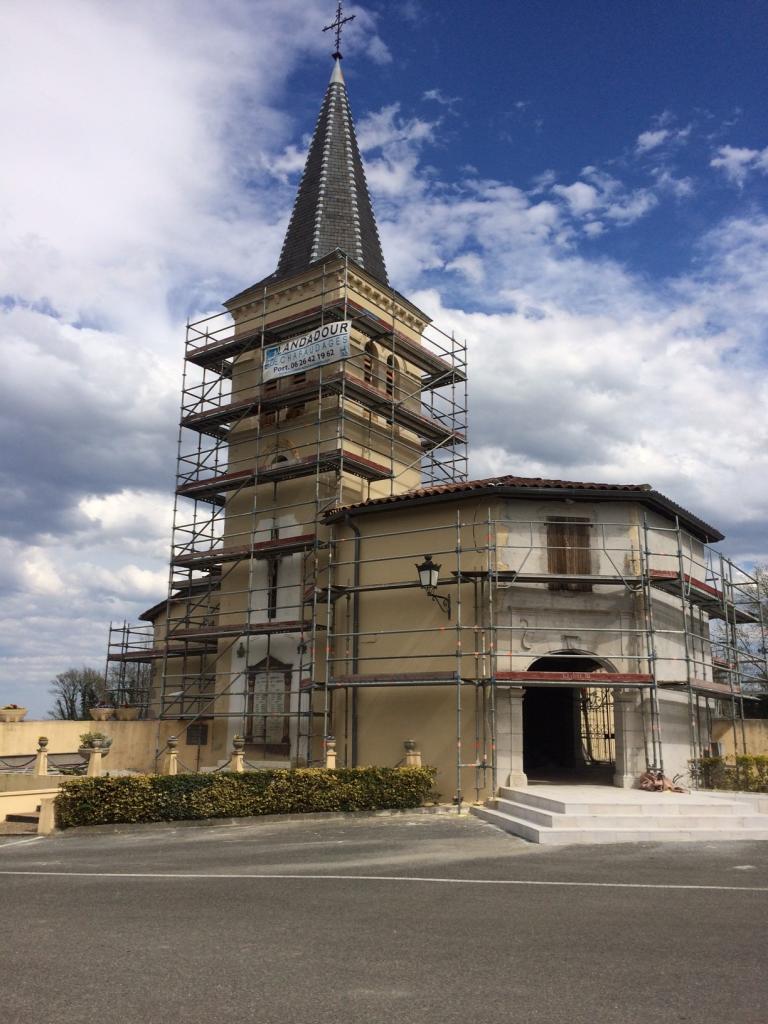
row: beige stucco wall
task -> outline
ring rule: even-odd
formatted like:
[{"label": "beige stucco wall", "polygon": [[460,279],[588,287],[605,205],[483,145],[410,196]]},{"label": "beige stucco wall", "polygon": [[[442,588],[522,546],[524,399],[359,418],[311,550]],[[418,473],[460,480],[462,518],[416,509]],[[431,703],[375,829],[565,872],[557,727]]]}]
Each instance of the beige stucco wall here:
[{"label": "beige stucco wall", "polygon": [[58,784],[52,786],[49,779],[43,786],[38,780],[36,787],[24,787],[14,790],[0,790],[0,822],[4,822],[8,814],[19,814],[34,813],[44,797],[55,797],[58,792]]},{"label": "beige stucco wall", "polygon": [[735,752],[740,754],[744,753],[744,740],[746,740],[746,753],[753,755],[768,755],[768,719],[746,719],[743,724],[743,733],[741,723],[737,722],[734,736],[734,723],[727,719],[716,719],[713,724],[712,733],[712,738],[722,743],[725,750],[726,757],[732,758]]},{"label": "beige stucco wall", "polygon": [[[103,771],[123,769],[150,773],[156,769],[155,752],[164,746],[168,735],[179,736],[179,759],[192,767],[196,766],[197,748],[185,745],[185,723],[171,720],[124,722],[112,721],[98,722],[48,720],[32,720],[19,723],[0,723],[0,756],[35,754],[40,736],[48,736],[48,754],[73,754],[78,750],[80,734],[90,731],[99,731],[113,739],[109,754],[103,761]],[[228,755],[225,736],[218,742],[211,729],[209,746],[201,748],[201,764],[216,764]]]}]

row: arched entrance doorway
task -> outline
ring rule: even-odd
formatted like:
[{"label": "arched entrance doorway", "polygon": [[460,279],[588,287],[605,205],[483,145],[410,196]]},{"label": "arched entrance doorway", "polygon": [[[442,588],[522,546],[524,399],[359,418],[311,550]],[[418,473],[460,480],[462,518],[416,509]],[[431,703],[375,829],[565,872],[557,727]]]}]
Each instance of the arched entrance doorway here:
[{"label": "arched entrance doorway", "polygon": [[[526,685],[523,703],[523,767],[529,781],[583,781],[611,783],[614,770],[614,734],[613,691],[608,688],[543,684]],[[606,666],[597,660],[583,655],[577,656],[569,652],[540,658],[529,666],[529,672],[586,673],[605,671]]]}]

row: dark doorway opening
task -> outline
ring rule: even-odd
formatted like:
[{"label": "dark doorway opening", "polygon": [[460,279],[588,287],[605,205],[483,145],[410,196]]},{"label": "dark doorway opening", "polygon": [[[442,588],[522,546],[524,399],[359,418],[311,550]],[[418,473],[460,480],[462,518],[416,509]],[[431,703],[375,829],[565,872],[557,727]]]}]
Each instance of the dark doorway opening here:
[{"label": "dark doorway opening", "polygon": [[[611,783],[613,771],[612,742],[600,745],[592,741],[594,729],[604,730],[604,711],[598,721],[588,695],[596,692],[581,686],[543,685],[526,686],[523,702],[523,768],[530,781]],[[599,672],[605,668],[598,661],[581,656],[557,655],[539,659],[530,666],[529,671],[544,672]],[[610,691],[598,691],[610,699]],[[599,747],[601,757],[594,756]]]}]

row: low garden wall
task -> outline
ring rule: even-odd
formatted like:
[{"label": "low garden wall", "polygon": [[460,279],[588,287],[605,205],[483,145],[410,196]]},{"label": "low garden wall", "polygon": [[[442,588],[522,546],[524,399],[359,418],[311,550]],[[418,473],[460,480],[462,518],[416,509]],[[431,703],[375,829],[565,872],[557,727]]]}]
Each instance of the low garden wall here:
[{"label": "low garden wall", "polygon": [[55,803],[56,824],[60,828],[85,825],[152,822],[330,811],[367,811],[417,808],[430,797],[435,769],[423,767],[367,767],[346,769],[272,769],[241,773],[191,774],[168,776],[149,775],[115,778],[106,777],[71,780],[63,784]]}]

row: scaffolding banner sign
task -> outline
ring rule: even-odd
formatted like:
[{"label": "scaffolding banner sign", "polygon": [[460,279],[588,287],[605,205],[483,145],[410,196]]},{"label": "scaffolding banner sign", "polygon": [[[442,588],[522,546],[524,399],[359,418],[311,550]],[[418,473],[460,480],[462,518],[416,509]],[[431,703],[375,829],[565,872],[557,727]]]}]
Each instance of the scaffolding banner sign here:
[{"label": "scaffolding banner sign", "polygon": [[263,366],[263,381],[267,381],[307,371],[320,366],[348,358],[350,354],[350,320],[331,322],[318,328],[311,332],[265,348]]}]

